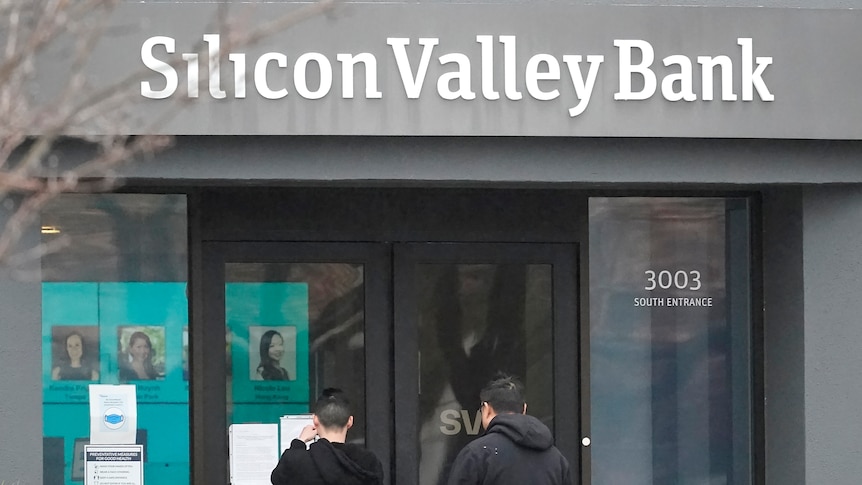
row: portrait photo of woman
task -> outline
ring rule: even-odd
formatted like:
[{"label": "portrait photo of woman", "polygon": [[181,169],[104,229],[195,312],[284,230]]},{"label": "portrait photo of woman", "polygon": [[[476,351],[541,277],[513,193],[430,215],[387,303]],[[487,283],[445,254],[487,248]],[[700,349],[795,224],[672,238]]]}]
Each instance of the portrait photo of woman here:
[{"label": "portrait photo of woman", "polygon": [[94,348],[98,348],[97,327],[92,327],[54,327],[52,331],[52,339],[55,347],[61,347],[55,353],[54,364],[51,374],[53,380],[68,380],[95,381],[99,380],[99,368],[98,353],[89,351],[91,342]]},{"label": "portrait photo of woman", "polygon": [[[262,327],[250,327],[250,335],[260,334],[258,359],[255,365],[249,365],[254,373],[249,377],[253,380],[291,380],[291,372],[284,366],[295,367],[295,327],[282,327],[266,329]],[[254,359],[254,354],[250,352],[250,358]]]},{"label": "portrait photo of woman", "polygon": [[[119,361],[119,379],[120,383],[137,380],[149,380],[162,379],[164,375],[164,362],[163,358],[164,350],[164,327],[121,327],[119,333],[119,344],[120,348]],[[154,340],[159,341],[159,346],[154,346]]]}]

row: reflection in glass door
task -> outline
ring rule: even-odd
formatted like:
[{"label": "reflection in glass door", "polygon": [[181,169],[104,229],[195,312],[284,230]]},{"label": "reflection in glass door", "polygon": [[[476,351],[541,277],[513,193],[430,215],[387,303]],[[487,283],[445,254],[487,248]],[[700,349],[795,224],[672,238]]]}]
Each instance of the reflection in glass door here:
[{"label": "reflection in glass door", "polygon": [[[482,432],[478,409],[480,388],[498,372],[515,375],[523,381],[527,390],[528,411],[554,430],[555,426],[555,382],[571,381],[563,393],[574,392],[575,372],[555,376],[555,311],[572,316],[575,294],[572,277],[573,267],[564,247],[479,245],[439,245],[427,244],[396,248],[396,352],[405,359],[396,365],[396,394],[396,423],[399,436],[411,436],[414,446],[399,447],[397,483],[445,484],[454,458],[463,447]],[[574,369],[576,349],[572,319],[561,335],[569,338],[567,351],[561,353],[562,369]],[[566,302],[555,306],[555,278],[572,292]],[[577,415],[576,401],[570,400],[566,413]],[[577,433],[573,425],[566,433]]]},{"label": "reflection in glass door", "polygon": [[[309,406],[326,387],[340,387],[350,396],[357,416],[365,416],[365,365],[364,266],[360,264],[323,262],[303,262],[299,263],[227,263],[225,269],[225,307],[227,374],[226,400],[228,423],[278,422],[281,415],[309,413]],[[365,432],[364,419],[357,419],[349,441],[364,443]]]}]

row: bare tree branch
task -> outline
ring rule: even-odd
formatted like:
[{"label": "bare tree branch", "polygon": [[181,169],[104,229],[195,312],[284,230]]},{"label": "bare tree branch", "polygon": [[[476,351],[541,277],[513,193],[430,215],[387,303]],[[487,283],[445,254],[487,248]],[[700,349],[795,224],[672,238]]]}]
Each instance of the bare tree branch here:
[{"label": "bare tree branch", "polygon": [[[133,109],[140,101],[139,83],[149,78],[153,72],[143,67],[105,86],[94,87],[87,71],[99,43],[104,40],[120,0],[0,0],[0,102],[0,201],[7,200],[8,218],[0,221],[0,265],[18,265],[40,257],[59,246],[18,247],[23,234],[39,217],[40,212],[51,200],[64,193],[107,191],[117,186],[116,169],[121,164],[151,156],[172,145],[172,137],[153,134],[189,105],[192,99],[181,95],[162,105],[162,111],[145,125],[134,117]],[[231,50],[249,47],[335,7],[337,0],[322,0],[293,8],[285,15],[257,24],[234,13],[227,3],[217,5],[212,27],[220,33],[224,45],[219,58],[210,60],[207,45],[201,40],[189,50],[211,63],[222,63]],[[39,56],[60,50],[69,62],[62,86],[51,99],[34,99],[31,83],[38,78]],[[71,164],[65,159],[61,170],[56,151],[57,144],[70,139],[83,140],[95,149],[93,154]],[[208,83],[212,72],[206,70],[198,79],[202,85]],[[181,58],[170,62],[175,69],[185,63]],[[143,135],[128,136],[133,132]]]}]

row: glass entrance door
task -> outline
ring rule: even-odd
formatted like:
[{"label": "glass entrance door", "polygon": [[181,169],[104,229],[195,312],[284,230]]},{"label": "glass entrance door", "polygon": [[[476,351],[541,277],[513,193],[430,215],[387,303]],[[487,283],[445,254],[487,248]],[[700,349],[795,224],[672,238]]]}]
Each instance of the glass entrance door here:
[{"label": "glass entrance door", "polygon": [[[205,243],[202,317],[192,326],[192,366],[202,366],[193,385],[195,483],[225,483],[229,470],[211,463],[228,463],[226,426],[242,423],[278,423],[281,415],[309,413],[311,403],[326,387],[342,387],[354,401],[356,419],[347,439],[370,448],[382,461],[388,484],[444,484],[457,451],[483,431],[477,414],[479,389],[498,371],[515,375],[527,385],[528,412],[548,424],[577,475],[579,421],[575,246],[569,244],[391,243],[236,243]],[[262,470],[260,479],[267,479],[269,470]]]},{"label": "glass entrance door", "polygon": [[[278,424],[282,416],[308,414],[312,404],[325,388],[336,387],[348,393],[356,419],[347,439],[373,450],[387,470],[390,466],[390,353],[390,248],[379,244],[234,243],[209,243],[204,246],[205,270],[203,324],[192,333],[195,361],[203,366],[203,381],[195,410],[202,418],[203,425],[195,435],[196,450],[195,483],[225,483],[229,473],[225,427],[237,424],[263,423]],[[243,476],[268,482],[272,467],[250,462],[247,469],[237,471],[240,461],[234,459],[235,471]],[[282,439],[278,449],[268,450],[276,457],[290,442]],[[224,463],[225,467],[211,466],[213,462]],[[209,465],[198,467],[199,460]]]},{"label": "glass entrance door", "polygon": [[395,483],[417,483],[421,485],[445,485],[451,465],[460,449],[482,433],[478,393],[485,383],[500,372],[518,377],[526,385],[528,412],[541,420],[555,433],[557,443],[575,467],[578,406],[576,395],[578,348],[575,327],[576,292],[574,281],[574,249],[570,245],[438,244],[409,244],[395,247],[395,433],[406,445],[397,447]]}]

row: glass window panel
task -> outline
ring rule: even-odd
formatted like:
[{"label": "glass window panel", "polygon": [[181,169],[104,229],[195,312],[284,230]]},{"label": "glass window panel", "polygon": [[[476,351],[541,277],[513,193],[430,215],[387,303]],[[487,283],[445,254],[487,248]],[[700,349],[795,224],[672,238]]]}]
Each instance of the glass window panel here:
[{"label": "glass window panel", "polygon": [[342,388],[351,399],[357,419],[347,438],[350,442],[365,443],[365,349],[364,266],[357,264],[318,262],[301,263],[226,263],[225,306],[227,349],[227,407],[228,423],[270,422],[277,423],[282,415],[308,413],[312,402],[328,387]]},{"label": "glass window panel", "polygon": [[46,454],[44,483],[79,483],[83,481],[82,449],[89,437],[88,383],[111,384],[128,383],[137,385],[138,419],[137,441],[145,446],[145,476],[155,483],[189,483],[188,335],[186,201],[182,195],[109,194],[63,195],[49,203],[41,212],[42,241],[49,250],[42,258],[43,425]]},{"label": "glass window panel", "polygon": [[591,467],[593,484],[742,484],[751,482],[751,421],[749,216],[746,200],[713,198],[594,198],[590,200],[590,263]]},{"label": "glass window panel", "polygon": [[419,399],[420,485],[446,484],[450,466],[462,447],[482,432],[479,411],[479,390],[499,371],[517,375],[526,385],[529,412],[553,429],[552,270],[551,265],[497,264],[422,264],[417,266],[416,279],[419,310],[419,336],[420,394]]}]

